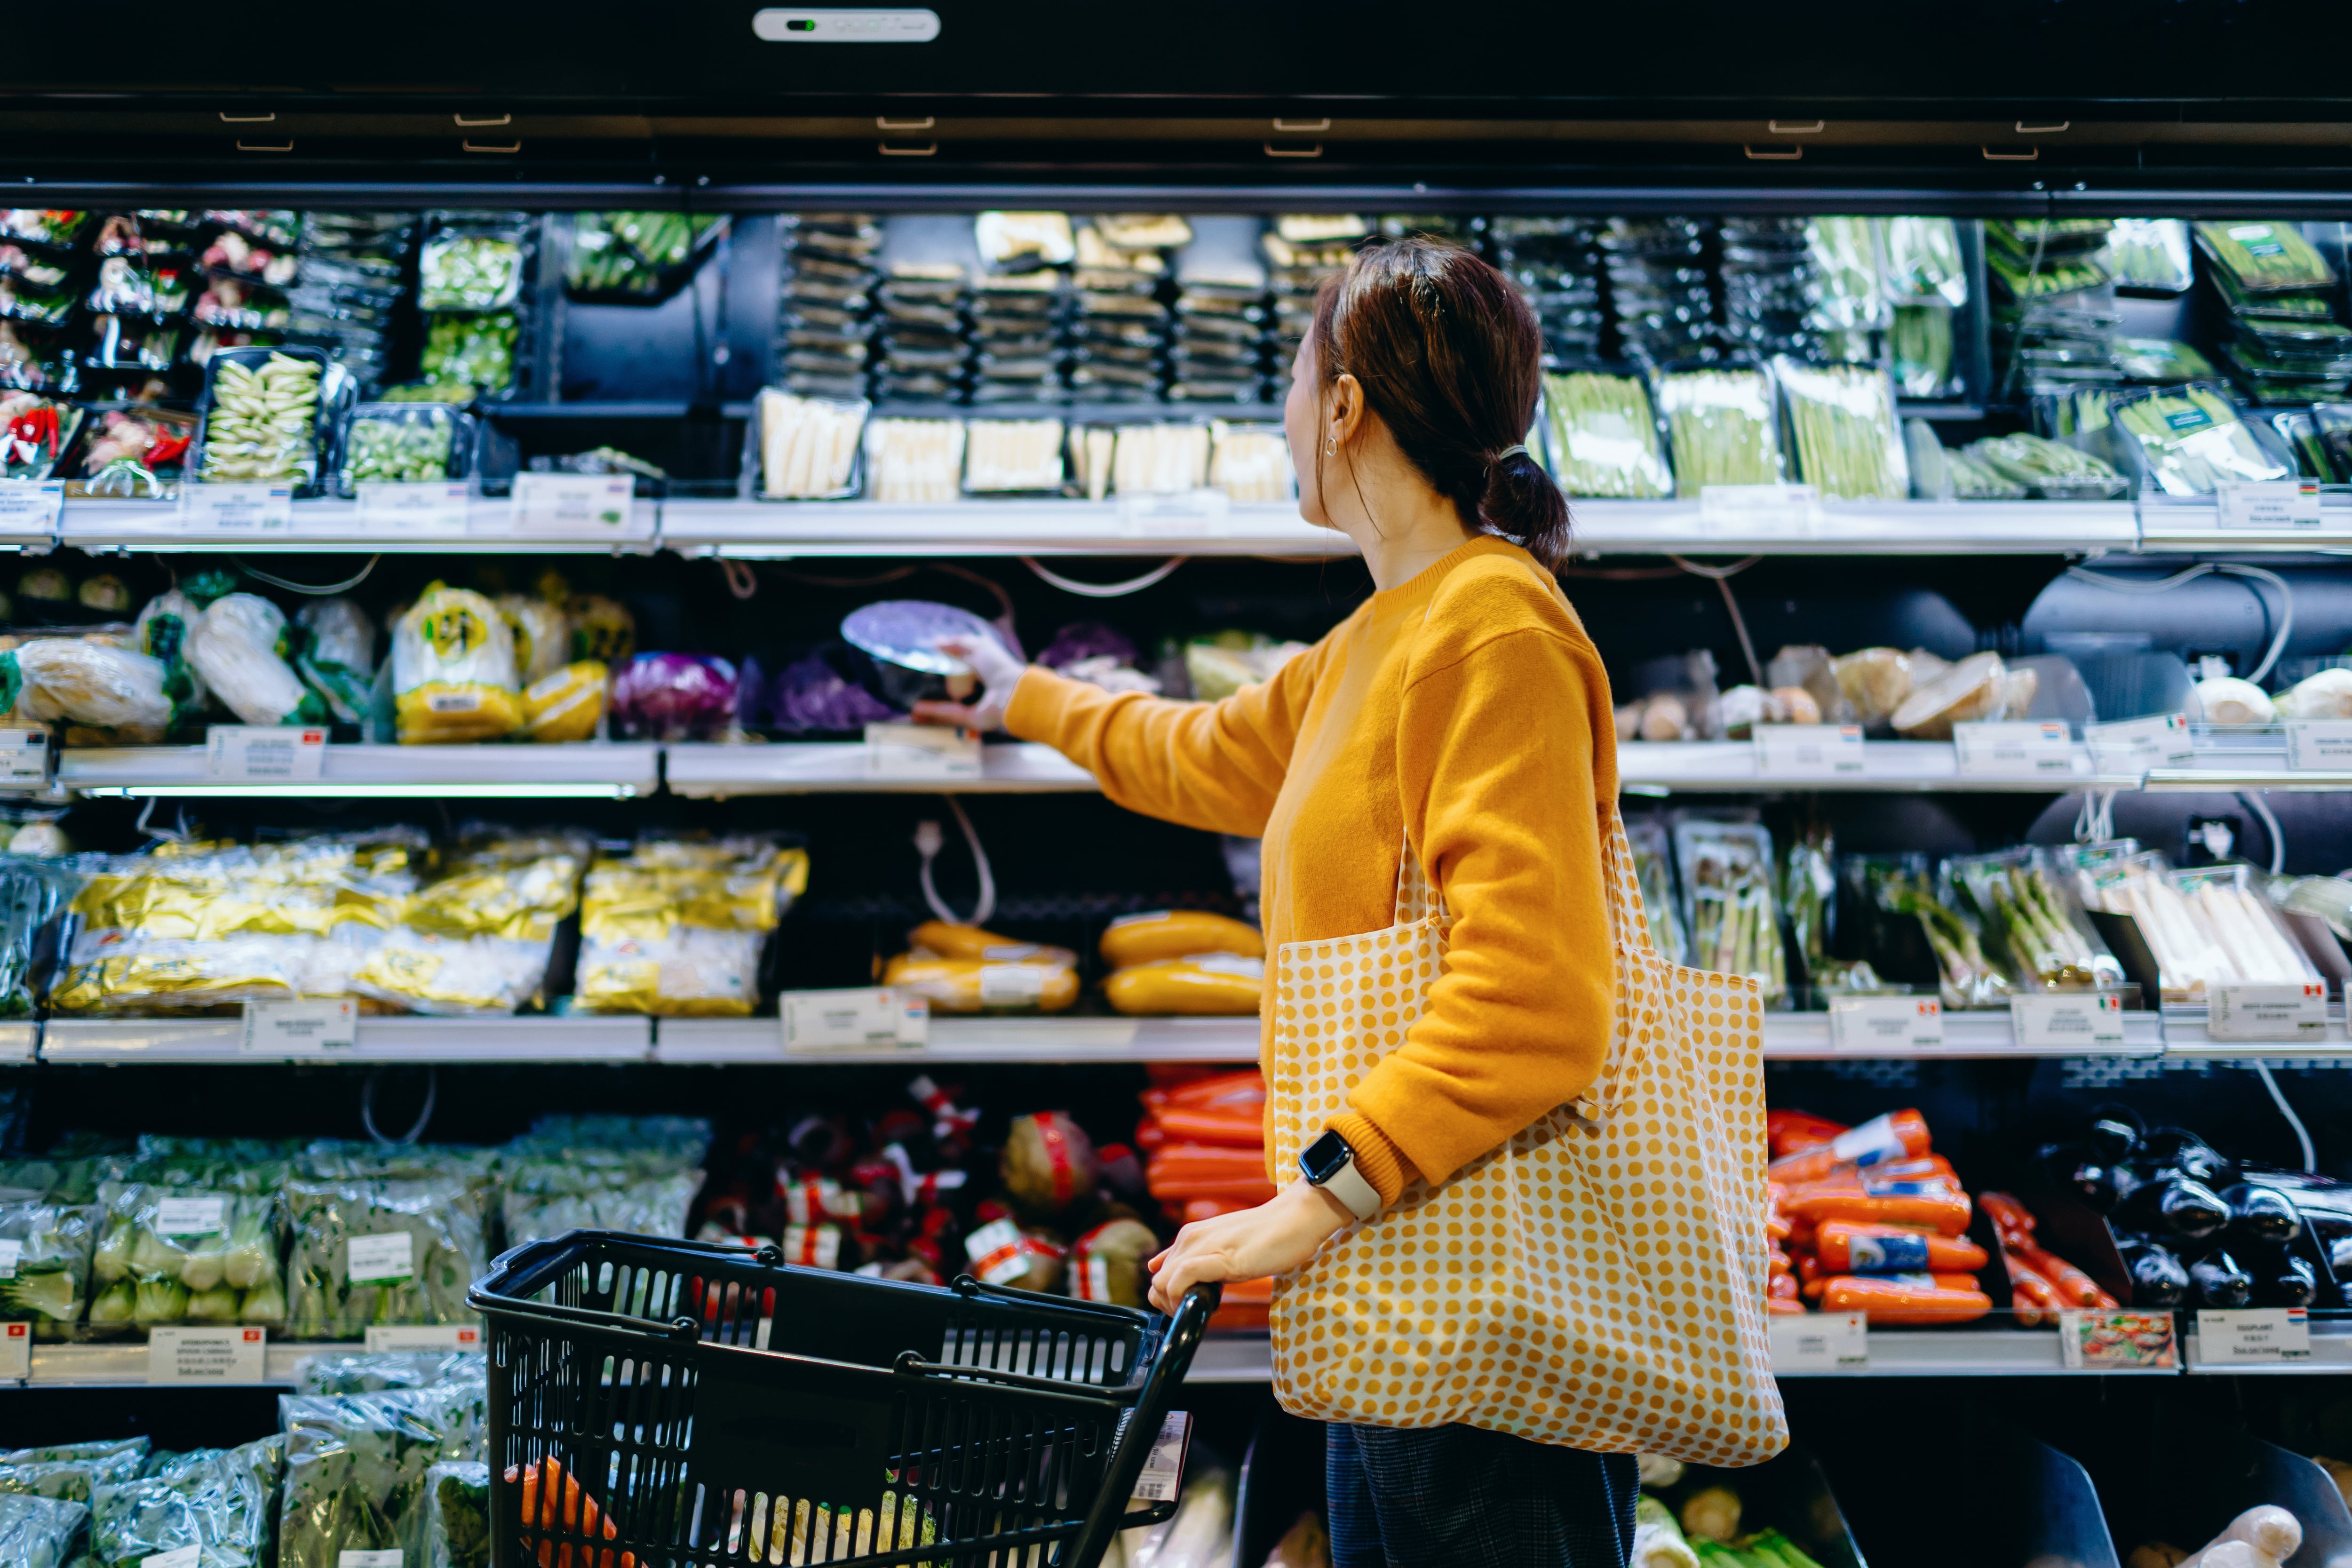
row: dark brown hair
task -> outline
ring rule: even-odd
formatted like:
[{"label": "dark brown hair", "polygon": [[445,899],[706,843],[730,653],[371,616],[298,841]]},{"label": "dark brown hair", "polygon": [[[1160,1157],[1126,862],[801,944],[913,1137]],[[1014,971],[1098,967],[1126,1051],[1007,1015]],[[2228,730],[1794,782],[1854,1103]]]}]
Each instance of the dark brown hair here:
[{"label": "dark brown hair", "polygon": [[1467,528],[1495,532],[1519,543],[1548,569],[1556,569],[1570,549],[1570,519],[1566,500],[1541,464],[1528,451],[1499,455],[1528,439],[1540,384],[1541,339],[1533,312],[1507,278],[1467,250],[1423,236],[1368,246],[1318,293],[1312,331],[1321,399],[1340,374],[1353,374],[1404,456],[1433,488],[1454,503]]}]

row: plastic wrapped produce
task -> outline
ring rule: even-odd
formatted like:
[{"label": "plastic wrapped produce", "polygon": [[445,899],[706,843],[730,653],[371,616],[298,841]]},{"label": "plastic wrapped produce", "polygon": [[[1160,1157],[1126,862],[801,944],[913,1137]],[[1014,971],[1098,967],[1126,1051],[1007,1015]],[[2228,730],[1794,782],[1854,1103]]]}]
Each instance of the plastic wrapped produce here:
[{"label": "plastic wrapped produce", "polygon": [[464,215],[442,215],[425,241],[420,258],[417,307],[425,311],[495,311],[515,303],[521,291],[530,240],[530,220],[520,216],[478,219]]},{"label": "plastic wrapped produce", "polygon": [[1774,860],[1770,837],[1760,825],[1681,815],[1673,825],[1675,858],[1681,874],[1685,918],[1691,934],[1696,966],[1758,980],[1767,1006],[1785,1005],[1788,991],[1787,969],[1774,889]]},{"label": "plastic wrapped produce", "polygon": [[68,1568],[74,1561],[68,1554],[90,1517],[90,1510],[84,1502],[18,1494],[0,1495],[0,1559],[17,1568]]},{"label": "plastic wrapped produce", "polygon": [[353,412],[343,438],[341,489],[348,496],[362,483],[427,483],[465,477],[470,462],[473,433],[471,417],[448,405],[427,403],[376,403],[361,405]]},{"label": "plastic wrapped produce", "polygon": [[2184,293],[2194,284],[2188,225],[2179,219],[2116,219],[2106,247],[2116,284],[2123,291],[2169,297]]},{"label": "plastic wrapped produce", "polygon": [[1648,393],[1640,378],[1589,372],[1544,374],[1544,411],[1555,478],[1569,495],[1627,499],[1659,499],[1673,489]]},{"label": "plastic wrapped produce", "polygon": [[197,1548],[196,1568],[255,1568],[265,1562],[272,1536],[287,1439],[280,1434],[232,1449],[199,1449],[152,1456],[138,1479],[98,1488],[90,1510],[90,1555],[100,1568],[129,1568],[175,1550]]},{"label": "plastic wrapped produce", "polygon": [[1058,1012],[1076,1002],[1078,987],[1076,971],[1069,963],[1044,956],[994,959],[940,956],[918,950],[895,956],[886,967],[883,983],[927,998],[935,1012],[959,1014],[991,1012]]},{"label": "plastic wrapped produce", "polygon": [[[1065,477],[1063,458],[1064,425],[1058,418],[1027,420],[973,420],[967,425],[962,489],[968,493],[1050,492],[1058,489]],[[1202,431],[1202,457],[1205,463],[1205,435]]]},{"label": "plastic wrapped produce", "polygon": [[422,1506],[411,1513],[418,1527],[404,1548],[418,1568],[489,1568],[489,1481],[487,1463],[473,1461],[448,1461],[434,1465],[427,1470]]},{"label": "plastic wrapped produce", "polygon": [[865,439],[867,496],[872,500],[892,502],[949,502],[958,498],[965,448],[965,427],[961,421],[877,417],[866,423]]},{"label": "plastic wrapped produce", "polygon": [[277,1325],[284,1321],[286,1299],[278,1261],[280,1230],[277,1197],[271,1193],[214,1191],[160,1181],[102,1184],[100,1193],[103,1215],[92,1260],[91,1331],[116,1332],[185,1323]]},{"label": "plastic wrapped produce", "polygon": [[2120,985],[2123,969],[2074,904],[2064,879],[2044,851],[2021,849],[1947,860],[1940,874],[1958,897],[1948,900],[1971,910],[1999,951],[2005,952],[2012,977],[2022,990],[2074,990]]},{"label": "plastic wrapped produce", "polygon": [[530,742],[558,743],[593,740],[603,719],[610,679],[607,667],[596,660],[583,660],[562,667],[526,687],[521,695],[523,717],[520,737]]},{"label": "plastic wrapped produce", "polygon": [[1841,875],[1856,895],[1853,907],[1916,921],[1918,933],[1937,962],[1940,1001],[1947,1009],[2005,1006],[2015,987],[1986,956],[1977,929],[1937,897],[1930,882],[1924,856],[1887,857],[1847,857],[1841,864]]},{"label": "plastic wrapped produce", "polygon": [[1670,963],[1687,964],[1690,961],[1689,946],[1681,922],[1680,905],[1675,896],[1666,825],[1654,816],[1637,816],[1627,820],[1625,827],[1633,856],[1643,900],[1644,915],[1654,946]]},{"label": "plastic wrapped produce", "polygon": [[456,1383],[431,1388],[359,1394],[280,1396],[279,1419],[287,1445],[283,1500],[278,1524],[278,1568],[341,1568],[360,1553],[396,1552],[418,1535],[427,1503],[426,1472],[436,1464],[478,1459],[487,1444],[488,1393],[483,1384]]},{"label": "plastic wrapped produce", "polygon": [[1902,500],[1909,494],[1909,476],[1891,387],[1883,370],[1855,366],[1805,366],[1784,356],[1774,361],[1775,374],[1787,405],[1792,445],[1801,478],[1831,498]]},{"label": "plastic wrapped produce", "polygon": [[320,478],[321,416],[329,412],[325,356],[310,350],[235,349],[217,352],[206,362],[206,412],[201,433],[200,479],[208,483],[284,482],[309,490]]},{"label": "plastic wrapped produce", "polygon": [[66,722],[111,731],[130,741],[160,742],[173,717],[173,705],[165,691],[166,670],[163,662],[97,639],[35,638],[0,655],[0,710],[42,723]]},{"label": "plastic wrapped produce", "polygon": [[2008,679],[2009,671],[1998,654],[1983,651],[1962,659],[1929,680],[1916,681],[1888,720],[1897,734],[1912,740],[1948,741],[1955,723],[2000,719],[2012,694]]},{"label": "plastic wrapped produce", "polygon": [[47,479],[77,435],[84,413],[79,408],[57,403],[29,392],[0,393],[0,479]]},{"label": "plastic wrapped produce", "polygon": [[86,1310],[93,1232],[90,1208],[46,1203],[0,1203],[0,1321],[31,1321],[37,1338],[65,1338]]},{"label": "plastic wrapped produce", "polygon": [[2175,389],[2148,389],[2118,395],[2108,405],[2114,431],[2149,481],[2167,495],[2203,495],[2211,493],[2219,483],[2273,479],[2291,476],[2289,468],[2268,452],[2223,395],[2210,387],[2191,384]]},{"label": "plastic wrapped produce", "polygon": [[1258,959],[1265,955],[1264,939],[1257,928],[1246,922],[1208,911],[1183,910],[1152,911],[1118,917],[1108,925],[1098,945],[1104,960],[1115,967],[1208,953],[1225,953]]},{"label": "plastic wrapped produce", "polygon": [[2035,499],[2071,500],[2099,500],[2123,496],[2129,482],[2101,458],[2074,447],[2028,433],[2021,433],[1980,439],[1966,448],[1969,455],[2022,488],[2024,493]]},{"label": "plastic wrapped produce", "polygon": [[518,679],[526,685],[540,680],[562,668],[566,661],[570,632],[568,620],[561,605],[542,596],[508,594],[497,599],[498,609],[506,622],[513,643]]},{"label": "plastic wrapped produce", "polygon": [[1784,476],[1771,383],[1763,370],[1691,370],[1666,374],[1659,380],[1659,405],[1669,425],[1676,495],[1695,499],[1707,484],[1739,485],[1780,483]]},{"label": "plastic wrapped produce", "polygon": [[289,1337],[317,1340],[356,1339],[372,1324],[449,1324],[473,1321],[464,1301],[467,1288],[487,1268],[486,1221],[494,1184],[495,1161],[487,1152],[425,1146],[392,1150],[322,1142],[303,1152],[284,1188],[293,1241],[289,1258]]},{"label": "plastic wrapped produce", "polygon": [[708,1122],[675,1118],[548,1118],[502,1150],[501,1200],[507,1246],[512,1247],[580,1229],[599,1229],[649,1236],[680,1237],[703,1179],[702,1161],[711,1135]]},{"label": "plastic wrapped produce", "polygon": [[469,827],[403,904],[397,920],[352,973],[351,985],[357,994],[404,1010],[440,1016],[503,1016],[541,1000],[556,930],[579,906],[579,889],[591,847],[582,835],[516,833]]},{"label": "plastic wrapped produce", "polygon": [[574,1005],[583,1012],[731,1016],[749,1016],[760,1002],[759,967],[767,937],[807,883],[807,852],[772,837],[753,836],[707,840],[654,837],[642,840],[625,855],[599,858],[590,868],[583,894]]},{"label": "plastic wrapped produce", "polygon": [[614,732],[625,738],[676,742],[720,739],[734,721],[740,681],[735,665],[717,657],[667,653],[639,653],[620,668],[612,681],[611,703]]},{"label": "plastic wrapped produce", "polygon": [[1122,967],[1104,981],[1104,994],[1111,1007],[1123,1014],[1143,1016],[1252,1016],[1261,1008],[1265,970],[1264,959],[1211,952],[1188,957],[1158,959]]},{"label": "plastic wrapped produce", "polygon": [[521,324],[515,314],[504,311],[475,316],[445,316],[432,321],[420,358],[420,373],[433,384],[462,389],[458,396],[473,394],[492,397],[509,393],[514,385]]},{"label": "plastic wrapped produce", "polygon": [[521,718],[512,634],[496,606],[482,595],[434,583],[402,617],[393,633],[393,679],[399,738],[403,744],[457,742],[499,738],[513,731]]},{"label": "plastic wrapped produce", "polygon": [[630,304],[651,303],[679,288],[691,274],[706,247],[726,233],[730,219],[724,215],[641,211],[583,213],[574,216],[565,280],[566,292],[574,298]]},{"label": "plastic wrapped produce", "polygon": [[187,657],[206,688],[247,724],[324,723],[330,715],[324,700],[309,689],[282,655],[286,645],[286,619],[275,605],[252,594],[229,594],[207,605],[190,629]]},{"label": "plastic wrapped produce", "polygon": [[425,1352],[371,1352],[325,1351],[306,1357],[295,1365],[296,1392],[309,1395],[345,1395],[437,1387],[451,1383],[483,1383],[488,1375],[488,1357],[480,1351],[452,1350]]},{"label": "plastic wrapped produce", "polygon": [[294,663],[302,679],[324,702],[334,720],[346,723],[358,724],[367,712],[375,665],[376,626],[353,600],[339,596],[309,601],[297,615],[301,647]]},{"label": "plastic wrapped produce", "polygon": [[807,397],[769,387],[760,394],[755,410],[760,437],[761,498],[771,500],[826,499],[854,495],[861,437],[872,406],[866,400],[841,401]]},{"label": "plastic wrapped produce", "polygon": [[2337,280],[2332,268],[2293,222],[2273,220],[2220,220],[2197,222],[2193,227],[2198,248],[2242,291],[2251,294],[2286,290],[2307,290],[2329,288]]}]

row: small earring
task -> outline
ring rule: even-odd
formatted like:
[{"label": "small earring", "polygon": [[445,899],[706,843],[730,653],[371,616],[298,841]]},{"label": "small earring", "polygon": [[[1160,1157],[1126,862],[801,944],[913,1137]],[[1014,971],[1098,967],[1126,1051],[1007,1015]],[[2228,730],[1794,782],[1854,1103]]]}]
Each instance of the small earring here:
[{"label": "small earring", "polygon": [[1336,456],[1337,448],[1337,439],[1336,436],[1328,437],[1325,450],[1327,456]]}]

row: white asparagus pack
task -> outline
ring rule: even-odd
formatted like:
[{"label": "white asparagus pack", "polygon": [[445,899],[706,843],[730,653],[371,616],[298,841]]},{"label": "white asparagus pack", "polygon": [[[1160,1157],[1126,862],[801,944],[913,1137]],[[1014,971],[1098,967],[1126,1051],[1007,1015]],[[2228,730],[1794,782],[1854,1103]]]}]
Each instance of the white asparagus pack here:
[{"label": "white asparagus pack", "polygon": [[769,500],[836,499],[855,494],[856,463],[871,404],[865,400],[841,401],[807,397],[769,387],[759,395],[757,411],[761,447],[761,495]]}]

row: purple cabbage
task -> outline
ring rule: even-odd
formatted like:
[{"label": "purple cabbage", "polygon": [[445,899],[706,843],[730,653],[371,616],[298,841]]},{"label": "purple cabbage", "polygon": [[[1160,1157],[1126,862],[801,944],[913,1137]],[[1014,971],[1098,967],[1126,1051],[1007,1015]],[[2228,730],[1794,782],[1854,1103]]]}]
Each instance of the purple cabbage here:
[{"label": "purple cabbage", "polygon": [[1119,666],[1134,667],[1138,658],[1136,647],[1122,634],[1100,621],[1081,621],[1062,626],[1047,647],[1037,656],[1036,663],[1058,670],[1085,658],[1110,655]]},{"label": "purple cabbage", "polygon": [[861,685],[840,672],[827,658],[828,649],[821,648],[788,667],[776,678],[770,716],[776,729],[787,733],[859,731],[868,723],[887,721],[904,717]]},{"label": "purple cabbage", "polygon": [[729,730],[735,712],[738,681],[736,667],[726,659],[707,656],[656,652],[637,654],[614,676],[611,710],[614,733],[621,738],[670,742],[719,739]]}]

